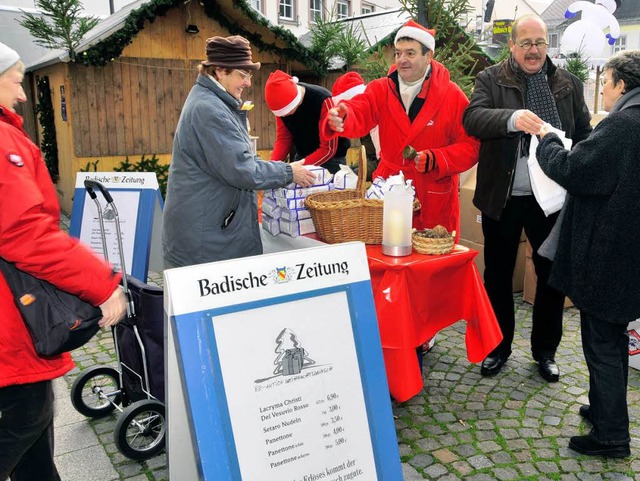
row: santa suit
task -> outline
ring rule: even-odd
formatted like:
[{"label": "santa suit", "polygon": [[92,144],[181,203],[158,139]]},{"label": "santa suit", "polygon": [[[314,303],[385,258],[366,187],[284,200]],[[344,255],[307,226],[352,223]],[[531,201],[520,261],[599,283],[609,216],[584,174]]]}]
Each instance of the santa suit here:
[{"label": "santa suit", "polygon": [[[387,178],[402,171],[407,179],[413,179],[417,197],[422,205],[420,211],[414,213],[413,226],[418,229],[431,228],[440,223],[450,231],[455,230],[459,238],[459,217],[458,174],[471,168],[478,160],[479,141],[467,135],[462,125],[462,115],[469,102],[462,90],[450,80],[449,71],[441,64],[432,59],[431,70],[412,104],[408,116],[398,93],[398,72],[393,70],[387,77],[375,80],[368,84],[364,93],[342,102],[347,112],[344,122],[344,131],[340,135],[350,138],[363,136],[379,124],[381,161],[373,176]],[[427,173],[418,173],[412,160],[403,160],[402,150],[409,145],[419,151],[429,149],[434,152],[437,165],[435,169]],[[329,128],[326,120],[321,131],[325,137],[332,138],[339,134]]]}]

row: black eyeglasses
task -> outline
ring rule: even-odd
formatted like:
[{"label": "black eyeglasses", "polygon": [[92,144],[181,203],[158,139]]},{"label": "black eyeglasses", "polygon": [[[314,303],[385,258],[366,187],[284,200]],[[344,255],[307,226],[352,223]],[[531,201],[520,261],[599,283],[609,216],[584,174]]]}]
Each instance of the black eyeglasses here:
[{"label": "black eyeglasses", "polygon": [[534,45],[540,50],[546,48],[549,44],[548,42],[544,41],[540,40],[542,41],[532,42],[524,42],[517,45],[526,51],[530,50]]}]

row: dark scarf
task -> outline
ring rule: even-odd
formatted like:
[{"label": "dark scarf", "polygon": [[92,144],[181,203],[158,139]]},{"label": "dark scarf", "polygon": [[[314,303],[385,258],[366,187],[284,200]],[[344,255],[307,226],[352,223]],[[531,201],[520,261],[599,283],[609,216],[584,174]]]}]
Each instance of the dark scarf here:
[{"label": "dark scarf", "polygon": [[543,120],[558,129],[562,129],[561,121],[558,113],[556,104],[547,79],[547,60],[536,74],[528,74],[523,71],[511,55],[510,57],[510,64],[517,77],[526,84],[525,107],[536,114]]}]

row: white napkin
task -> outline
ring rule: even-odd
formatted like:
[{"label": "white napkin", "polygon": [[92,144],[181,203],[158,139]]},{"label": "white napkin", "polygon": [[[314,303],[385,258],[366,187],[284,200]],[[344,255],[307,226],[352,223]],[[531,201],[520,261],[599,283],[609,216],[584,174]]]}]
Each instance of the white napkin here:
[{"label": "white napkin", "polygon": [[[566,190],[548,177],[542,170],[536,157],[536,150],[539,143],[537,136],[533,135],[531,137],[530,149],[528,161],[528,167],[531,184],[534,195],[537,201],[547,216],[560,210],[564,203],[566,195]],[[566,137],[566,133],[547,124],[549,131],[558,135],[564,144],[565,149],[569,150],[572,145],[572,140]]]}]

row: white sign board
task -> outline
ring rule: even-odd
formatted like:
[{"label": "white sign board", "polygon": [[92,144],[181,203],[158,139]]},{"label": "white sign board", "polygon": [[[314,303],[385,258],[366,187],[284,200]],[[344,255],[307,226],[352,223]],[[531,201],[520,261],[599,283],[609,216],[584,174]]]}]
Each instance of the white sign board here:
[{"label": "white sign board", "polygon": [[165,271],[165,308],[169,316],[168,369],[169,423],[168,446],[170,478],[241,481],[348,481],[401,480],[401,469],[373,302],[364,243],[349,243],[253,257]]},{"label": "white sign board", "polygon": [[[160,271],[163,267],[160,240],[160,234],[162,227],[162,201],[155,173],[123,172],[81,172],[77,174],[70,228],[70,234],[89,245],[93,250],[107,258],[117,270],[124,271],[145,282],[150,264],[152,269]],[[126,269],[122,269],[116,226],[116,217],[112,205],[108,204],[100,190],[94,189],[97,196],[94,201],[85,189],[84,183],[86,179],[98,182],[104,187],[112,198],[118,215],[125,265]],[[104,234],[107,251],[105,256],[98,212],[100,208],[104,223]]]}]

